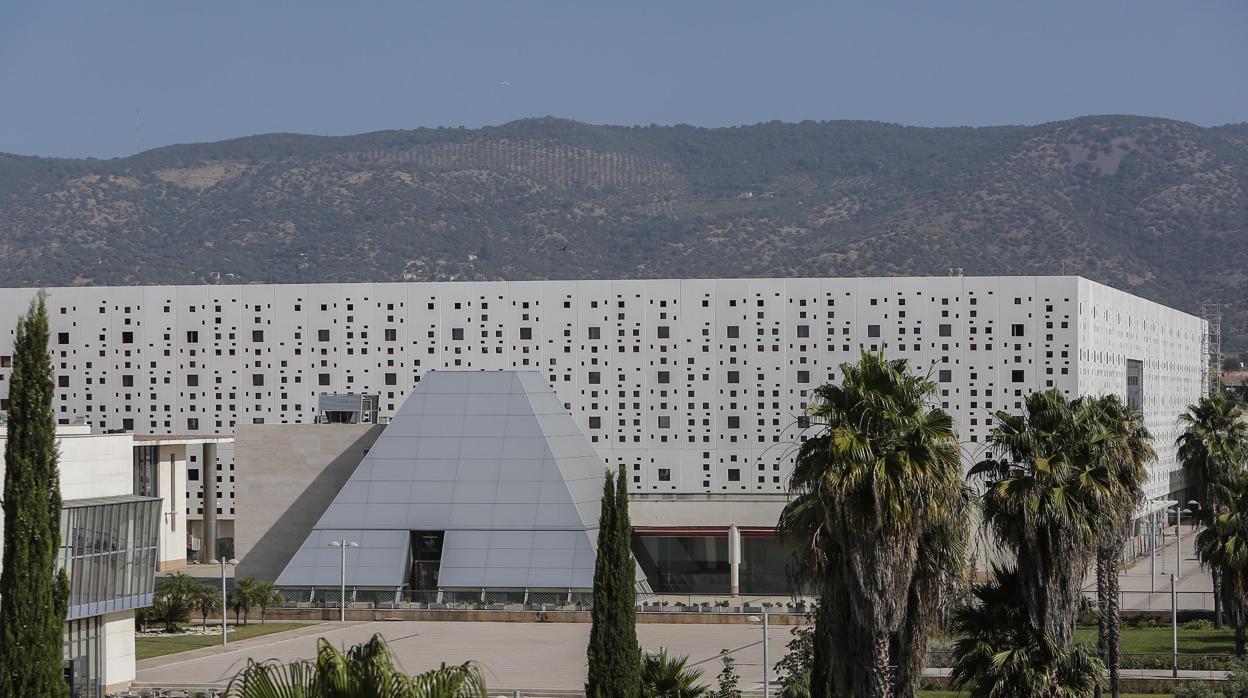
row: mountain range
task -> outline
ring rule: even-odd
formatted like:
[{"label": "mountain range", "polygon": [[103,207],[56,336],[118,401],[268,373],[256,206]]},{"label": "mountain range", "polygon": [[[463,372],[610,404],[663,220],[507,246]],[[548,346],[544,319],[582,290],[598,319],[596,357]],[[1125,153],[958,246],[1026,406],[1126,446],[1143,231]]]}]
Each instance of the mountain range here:
[{"label": "mountain range", "polygon": [[1213,127],[1148,117],[1093,116],[1031,126],[927,128],[854,121],[767,123],[730,128],[600,126],[547,117],[478,129],[446,128],[379,132],[343,137],[270,134],[213,143],[169,146],[111,160],[43,158],[0,154],[0,266],[5,286],[578,278],[830,276],[917,274],[1078,274],[1196,313],[1206,304],[1223,304],[1224,349],[1248,349],[1248,123]]}]

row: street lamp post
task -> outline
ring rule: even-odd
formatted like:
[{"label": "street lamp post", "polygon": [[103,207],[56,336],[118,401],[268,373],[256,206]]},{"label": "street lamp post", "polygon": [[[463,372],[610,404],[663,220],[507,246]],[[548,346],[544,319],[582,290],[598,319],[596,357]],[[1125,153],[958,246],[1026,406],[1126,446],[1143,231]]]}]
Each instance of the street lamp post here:
[{"label": "street lamp post", "polygon": [[1150,561],[1150,593],[1156,593],[1155,583],[1156,579],[1156,560],[1157,542],[1156,535],[1157,531],[1156,520],[1156,511],[1149,513],[1149,529]]},{"label": "street lamp post", "polygon": [[219,561],[214,559],[209,561],[210,564],[220,564],[220,569],[222,608],[222,627],[221,631],[222,645],[228,645],[228,637],[227,633],[228,623],[228,598],[226,586],[226,565],[237,565],[239,561],[236,559],[227,559],[223,556]]},{"label": "street lamp post", "polygon": [[769,629],[768,610],[764,606],[761,618],[757,616],[751,616],[747,619],[753,623],[761,622],[763,631],[762,649],[763,655],[763,694],[764,698],[770,698],[769,663],[769,650],[768,633]]},{"label": "street lamp post", "polygon": [[345,592],[346,570],[346,552],[349,547],[358,547],[360,543],[344,539],[335,541],[331,541],[328,546],[340,548],[341,552],[341,560],[340,617],[340,621],[345,622],[346,600]]},{"label": "street lamp post", "polygon": [[1176,577],[1181,577],[1181,518],[1183,514],[1191,515],[1193,512],[1189,509],[1181,509],[1177,503],[1175,507],[1176,515],[1176,531],[1175,535],[1176,555]]}]

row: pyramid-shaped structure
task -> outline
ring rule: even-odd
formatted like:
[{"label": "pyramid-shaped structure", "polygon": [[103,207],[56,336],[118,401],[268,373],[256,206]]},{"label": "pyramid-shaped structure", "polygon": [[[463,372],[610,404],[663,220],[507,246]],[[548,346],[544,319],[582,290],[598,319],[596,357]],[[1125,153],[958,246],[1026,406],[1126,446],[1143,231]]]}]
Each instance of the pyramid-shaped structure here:
[{"label": "pyramid-shaped structure", "polygon": [[438,586],[444,588],[591,588],[604,465],[540,373],[539,372],[429,372],[414,389],[276,580],[282,586],[331,586],[340,583],[340,551],[328,544],[341,538],[361,544],[348,550],[346,583],[351,586],[397,588],[407,582],[411,532],[443,531],[444,537]]}]

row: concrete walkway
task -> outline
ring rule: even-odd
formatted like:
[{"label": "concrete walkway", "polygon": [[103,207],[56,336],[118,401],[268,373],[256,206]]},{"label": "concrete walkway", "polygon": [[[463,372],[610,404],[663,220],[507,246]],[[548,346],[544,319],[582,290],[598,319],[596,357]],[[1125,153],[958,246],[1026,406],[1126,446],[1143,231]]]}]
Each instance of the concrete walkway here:
[{"label": "concrete walkway", "polygon": [[[136,683],[150,687],[225,687],[231,677],[244,668],[248,659],[289,661],[314,657],[317,638],[324,637],[340,648],[360,643],[379,632],[387,640],[401,668],[413,674],[436,668],[443,663],[456,664],[471,660],[482,666],[492,694],[518,690],[524,692],[569,692],[582,690],[586,674],[585,652],[589,631],[589,624],[396,621],[324,623],[229,644],[140,661]],[[762,689],[762,628],[756,625],[680,625],[649,624],[636,627],[642,648],[652,651],[664,646],[672,653],[689,656],[689,664],[703,670],[702,682],[712,685],[720,667],[719,650],[735,648],[736,665],[744,690]],[[784,655],[791,628],[779,627],[770,630],[769,662],[772,666]],[[1170,670],[1123,670],[1124,677],[1170,679]],[[1180,678],[1213,680],[1224,679],[1224,671],[1181,671]],[[949,669],[931,667],[924,675],[933,677],[948,676]]]},{"label": "concrete walkway", "polygon": [[[314,657],[317,637],[325,637],[340,648],[359,643],[380,632],[387,640],[401,668],[413,674],[436,668],[442,663],[457,664],[471,659],[483,667],[489,687],[493,690],[580,690],[586,675],[585,652],[590,626],[585,624],[420,622],[378,622],[327,623],[238,642],[225,648],[213,647],[141,661],[136,681],[144,686],[223,686],[252,659],[276,659],[283,662]],[[636,627],[642,648],[652,651],[664,646],[672,653],[689,656],[689,663],[703,670],[703,680],[711,684],[720,668],[719,650],[744,648],[734,654],[743,689],[762,687],[762,626],[742,625],[641,624]],[[789,628],[771,628],[769,663],[773,664],[783,655],[790,636]]]}]

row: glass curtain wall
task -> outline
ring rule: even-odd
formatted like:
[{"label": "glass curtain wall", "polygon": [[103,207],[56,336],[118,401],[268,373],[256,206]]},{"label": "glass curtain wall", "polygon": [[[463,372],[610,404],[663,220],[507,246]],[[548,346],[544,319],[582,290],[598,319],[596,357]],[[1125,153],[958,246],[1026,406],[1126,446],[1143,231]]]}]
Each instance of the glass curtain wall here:
[{"label": "glass curtain wall", "polygon": [[[674,593],[724,595],[730,591],[730,566],[727,531],[697,535],[634,535],[632,539],[633,553],[655,593]],[[741,594],[782,595],[791,593],[786,567],[792,558],[793,545],[770,533],[763,534],[743,532],[739,580]]]},{"label": "glass curtain wall", "polygon": [[77,500],[66,502],[61,514],[61,547],[57,566],[67,572],[70,581],[69,620],[150,605],[155,579],[160,510],[160,499],[131,496],[123,496],[90,500]]},{"label": "glass curtain wall", "polygon": [[64,642],[64,673],[72,698],[96,698],[102,695],[101,686],[101,623],[98,617],[68,621],[65,625]]}]

